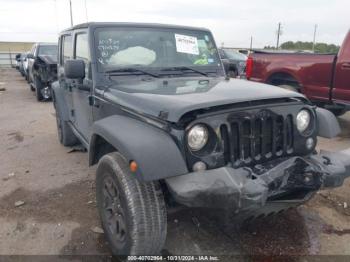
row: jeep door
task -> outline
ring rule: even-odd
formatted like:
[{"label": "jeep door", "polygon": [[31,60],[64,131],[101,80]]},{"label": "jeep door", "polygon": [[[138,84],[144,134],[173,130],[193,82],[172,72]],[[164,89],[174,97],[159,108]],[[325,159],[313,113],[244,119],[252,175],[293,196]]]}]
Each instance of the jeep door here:
[{"label": "jeep door", "polygon": [[73,46],[72,40],[73,38],[71,33],[67,33],[65,34],[60,36],[59,41],[59,58],[57,72],[59,85],[64,91],[65,104],[66,104],[68,112],[69,112],[69,121],[74,124],[75,119],[73,107],[72,96],[72,80],[65,77],[64,66],[65,62],[69,59],[72,59],[73,55]]},{"label": "jeep door", "polygon": [[92,124],[92,108],[89,101],[91,95],[92,87],[92,76],[90,68],[90,56],[88,40],[88,35],[86,30],[77,30],[74,34],[74,59],[83,60],[85,65],[85,78],[81,80],[74,80],[78,81],[73,85],[72,92],[75,121],[74,125],[86,141],[88,142],[90,137],[90,127]]}]

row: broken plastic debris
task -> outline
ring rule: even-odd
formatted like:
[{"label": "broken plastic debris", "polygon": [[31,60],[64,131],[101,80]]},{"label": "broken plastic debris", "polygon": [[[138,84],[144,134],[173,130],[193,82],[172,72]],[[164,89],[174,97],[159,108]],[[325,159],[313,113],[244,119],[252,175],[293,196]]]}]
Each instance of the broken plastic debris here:
[{"label": "broken plastic debris", "polygon": [[25,204],[25,202],[23,201],[16,201],[15,203],[15,207],[19,207]]},{"label": "broken plastic debris", "polygon": [[198,227],[200,227],[200,223],[198,219],[196,217],[192,217],[192,222]]},{"label": "broken plastic debris", "polygon": [[90,229],[95,233],[99,234],[103,234],[104,233],[103,229],[97,226],[94,227]]},{"label": "broken plastic debris", "polygon": [[82,147],[84,146],[78,145],[71,148],[71,149],[66,152],[68,153],[81,152],[85,152],[87,151],[86,148]]}]

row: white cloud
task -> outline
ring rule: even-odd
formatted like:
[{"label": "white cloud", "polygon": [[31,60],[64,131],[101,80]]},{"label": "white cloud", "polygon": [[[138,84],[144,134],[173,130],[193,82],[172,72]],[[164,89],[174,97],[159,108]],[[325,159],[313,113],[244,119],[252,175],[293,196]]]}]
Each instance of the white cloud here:
[{"label": "white cloud", "polygon": [[[298,0],[291,1],[271,0],[252,0],[248,1],[234,0],[219,0],[215,1],[203,0],[129,0],[123,1],[107,0],[72,0],[74,24],[86,22],[85,1],[86,1],[89,21],[117,21],[140,22],[153,22],[177,24],[206,27],[212,30],[219,45],[222,41],[229,46],[248,46],[252,35],[255,48],[267,45],[275,45],[277,22],[282,22],[284,33],[281,37],[281,41],[295,40],[312,41],[314,23],[318,25],[317,41],[340,44],[350,25],[350,17],[347,12],[350,8],[350,0],[336,0],[332,1],[320,0],[310,0],[306,1]],[[57,41],[57,32],[70,26],[69,5],[69,0],[0,0],[0,41]]]}]

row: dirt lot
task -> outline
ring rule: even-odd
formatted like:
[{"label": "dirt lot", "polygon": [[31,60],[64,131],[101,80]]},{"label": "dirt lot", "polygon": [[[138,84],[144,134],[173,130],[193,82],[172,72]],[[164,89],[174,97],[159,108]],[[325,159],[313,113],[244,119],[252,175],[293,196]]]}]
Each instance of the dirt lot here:
[{"label": "dirt lot", "polygon": [[[57,139],[54,110],[51,102],[38,103],[26,82],[15,69],[0,69],[0,88],[5,87],[6,91],[0,91],[0,243],[0,254],[54,254],[61,255],[110,254],[109,249],[103,234],[97,233],[93,229],[100,226],[95,206],[94,167],[89,169],[86,153],[74,152],[60,145]],[[196,210],[186,210],[169,214],[168,222],[169,226],[167,242],[163,254],[260,255],[296,255],[311,254],[350,255],[350,180],[343,187],[332,191],[322,191],[310,202],[306,205],[278,216],[258,221],[233,235],[224,234],[215,222],[208,219],[205,212]],[[331,150],[338,150],[350,147],[350,113],[339,119],[343,130],[342,135],[332,140],[320,140],[320,148]]]}]

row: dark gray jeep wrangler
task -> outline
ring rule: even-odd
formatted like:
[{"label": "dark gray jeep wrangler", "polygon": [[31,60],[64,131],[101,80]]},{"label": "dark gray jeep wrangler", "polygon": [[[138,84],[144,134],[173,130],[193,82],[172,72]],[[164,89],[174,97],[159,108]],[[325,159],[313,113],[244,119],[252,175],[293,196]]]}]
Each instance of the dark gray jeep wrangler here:
[{"label": "dark gray jeep wrangler", "polygon": [[210,213],[222,214],[228,224],[235,225],[247,219],[273,214],[301,204],[310,199],[320,188],[341,186],[345,178],[350,175],[350,151],[316,153],[317,136],[334,137],[339,131],[338,121],[329,111],[314,107],[303,95],[276,87],[240,80],[234,80],[226,78],[212,34],[208,29],[152,24],[114,23],[89,23],[76,26],[61,33],[59,39],[58,81],[53,85],[53,97],[56,110],[59,139],[63,145],[70,146],[80,142],[88,151],[90,165],[97,164],[96,179],[97,204],[104,231],[114,254],[156,254],[160,252],[165,241],[167,229],[167,208],[177,205],[192,207],[211,208]]}]

